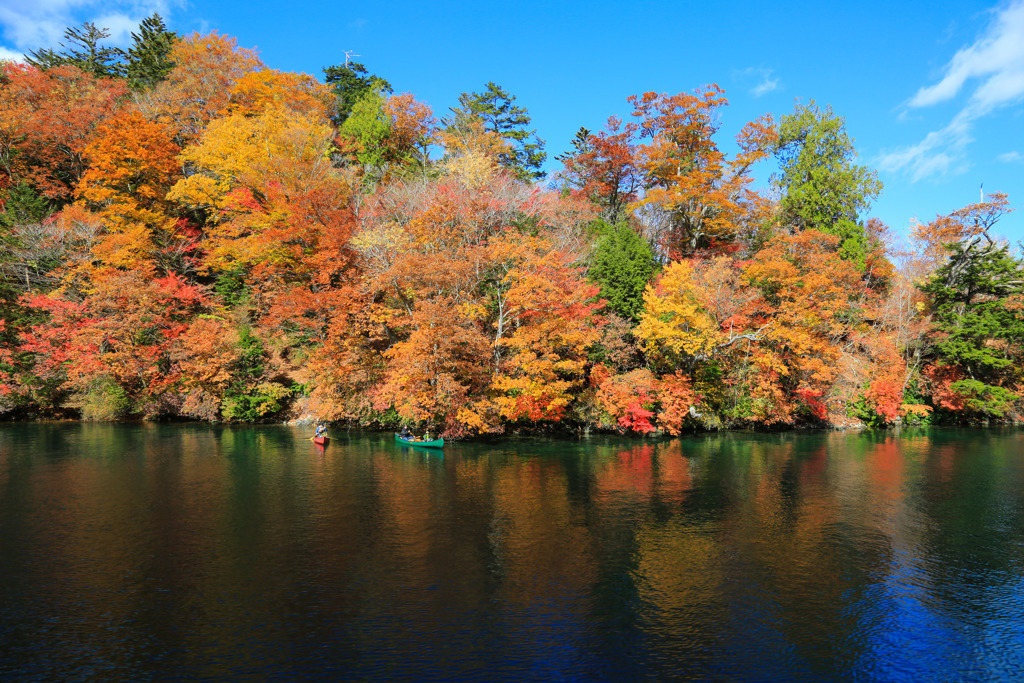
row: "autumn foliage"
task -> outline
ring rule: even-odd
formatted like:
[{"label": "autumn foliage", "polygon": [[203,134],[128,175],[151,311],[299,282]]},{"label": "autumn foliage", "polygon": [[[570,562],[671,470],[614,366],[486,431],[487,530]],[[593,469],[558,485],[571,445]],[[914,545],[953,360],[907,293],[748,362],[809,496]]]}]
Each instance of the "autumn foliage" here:
[{"label": "autumn foliage", "polygon": [[523,134],[465,110],[442,120],[410,93],[392,94],[383,79],[366,79],[357,97],[309,76],[273,70],[227,35],[181,37],[166,56],[173,67],[144,91],[65,65],[47,70],[6,62],[0,66],[0,233],[5,249],[0,265],[0,411],[100,419],[179,417],[246,422],[301,414],[361,426],[430,428],[450,437],[550,428],[675,435],[693,429],[863,423],[878,426],[934,420],[1017,420],[1022,405],[1024,332],[1021,263],[992,231],[1011,207],[1003,193],[913,229],[909,245],[897,245],[892,231],[875,219],[843,223],[864,248],[851,260],[833,226],[800,223],[755,182],[754,169],[779,148],[779,128],[768,114],[735,131],[735,154],[726,154],[720,114],[729,102],[716,84],[677,94],[647,92],[629,98],[632,114],[594,133],[582,128],[549,185],[533,184],[510,161]]}]

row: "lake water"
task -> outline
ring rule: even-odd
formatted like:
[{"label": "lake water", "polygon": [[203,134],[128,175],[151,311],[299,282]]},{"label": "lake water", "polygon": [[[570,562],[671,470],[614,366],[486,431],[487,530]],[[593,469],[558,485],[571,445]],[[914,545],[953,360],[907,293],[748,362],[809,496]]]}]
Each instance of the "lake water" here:
[{"label": "lake water", "polygon": [[192,425],[0,424],[0,680],[630,680],[1024,680],[1024,432],[1012,430],[908,430],[898,433],[729,434],[649,442],[600,437],[577,441],[540,439],[450,444],[441,452],[396,446],[390,434],[338,434],[324,452],[308,441],[309,431],[284,427],[235,428]]}]

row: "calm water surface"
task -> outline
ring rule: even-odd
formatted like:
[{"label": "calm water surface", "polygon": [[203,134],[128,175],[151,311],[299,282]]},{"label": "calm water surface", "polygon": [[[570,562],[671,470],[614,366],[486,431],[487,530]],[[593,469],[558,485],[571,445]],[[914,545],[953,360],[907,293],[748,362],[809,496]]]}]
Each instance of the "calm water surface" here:
[{"label": "calm water surface", "polygon": [[512,440],[491,444],[451,444],[441,453],[397,446],[390,435],[338,435],[324,452],[307,440],[309,430],[166,425],[0,424],[0,680],[510,680],[1024,680],[1024,431],[926,430],[876,434],[729,435],[651,442],[598,438],[580,441]]}]

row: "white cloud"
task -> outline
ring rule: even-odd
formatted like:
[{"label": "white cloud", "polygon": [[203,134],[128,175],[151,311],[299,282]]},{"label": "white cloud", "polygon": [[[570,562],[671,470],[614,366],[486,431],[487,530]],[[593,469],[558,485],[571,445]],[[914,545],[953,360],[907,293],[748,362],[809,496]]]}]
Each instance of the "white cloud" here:
[{"label": "white cloud", "polygon": [[962,154],[970,142],[973,123],[997,109],[1017,103],[1024,99],[1024,0],[1015,0],[998,10],[987,31],[972,44],[959,50],[946,66],[943,77],[935,84],[922,88],[907,102],[910,108],[922,108],[957,99],[970,82],[979,82],[946,128],[929,133],[920,143],[882,155],[880,166],[887,170],[908,172],[915,181],[929,176],[961,171],[967,167]]},{"label": "white cloud", "polygon": [[23,62],[24,58],[23,53],[0,46],[0,60],[8,60],[18,62]]},{"label": "white cloud", "polygon": [[910,101],[912,107],[930,106],[951,99],[956,96],[970,78],[990,77],[974,94],[971,103],[982,108],[996,106],[1010,98],[1018,98],[1024,90],[1021,79],[1024,74],[1024,3],[1018,0],[1008,6],[998,15],[987,33],[970,46],[960,49],[947,66],[945,76],[936,84],[920,89]]},{"label": "white cloud", "polygon": [[928,177],[958,174],[968,169],[963,157],[963,151],[973,139],[970,134],[970,120],[961,112],[943,129],[928,133],[922,141],[917,144],[882,154],[877,165],[883,170],[895,172],[902,171],[908,173],[914,182]]},{"label": "white cloud", "polygon": [[1024,161],[1024,155],[1015,150],[997,156],[997,160],[1007,163],[1019,163]]},{"label": "white cloud", "polygon": [[759,97],[776,90],[780,87],[780,82],[779,78],[773,78],[773,69],[758,67],[750,67],[739,72],[738,75],[741,79],[749,81],[757,79],[757,84],[748,91],[755,97]]},{"label": "white cloud", "polygon": [[764,80],[752,89],[752,93],[755,97],[759,97],[777,89],[779,84],[779,79],[770,79],[766,77]]},{"label": "white cloud", "polygon": [[0,29],[5,43],[13,45],[16,50],[26,51],[46,48],[57,49],[67,28],[80,26],[83,22],[91,21],[99,28],[107,28],[111,35],[109,39],[111,45],[126,45],[130,40],[130,33],[136,29],[143,18],[157,11],[166,20],[172,7],[182,5],[182,0],[0,0]]},{"label": "white cloud", "polygon": [[93,20],[94,24],[107,30],[110,35],[109,39],[113,44],[124,45],[131,43],[131,33],[137,30],[141,21],[144,17],[134,18],[124,14],[117,13],[113,14],[107,14]]}]

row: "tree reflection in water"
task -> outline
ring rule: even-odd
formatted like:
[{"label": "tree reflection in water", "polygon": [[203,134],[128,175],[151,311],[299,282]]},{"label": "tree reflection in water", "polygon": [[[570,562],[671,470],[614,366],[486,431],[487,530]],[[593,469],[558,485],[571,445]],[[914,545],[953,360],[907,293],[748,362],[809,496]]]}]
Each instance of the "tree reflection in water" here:
[{"label": "tree reflection in water", "polygon": [[728,434],[659,441],[513,439],[485,444],[453,443],[437,454],[396,447],[390,434],[338,435],[323,452],[289,427],[231,428],[190,425],[19,424],[0,427],[0,675],[11,680],[88,677],[344,676],[350,678],[798,679],[1008,678],[1024,666],[1024,571],[1019,540],[1024,534],[1024,474],[1021,433],[1011,430],[907,430],[901,433]]}]

